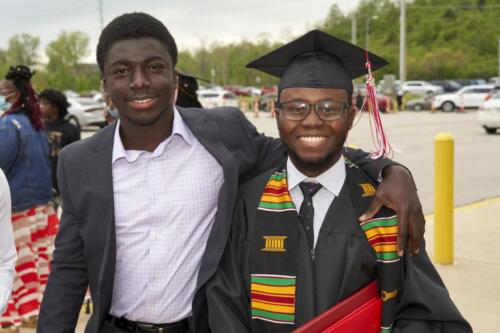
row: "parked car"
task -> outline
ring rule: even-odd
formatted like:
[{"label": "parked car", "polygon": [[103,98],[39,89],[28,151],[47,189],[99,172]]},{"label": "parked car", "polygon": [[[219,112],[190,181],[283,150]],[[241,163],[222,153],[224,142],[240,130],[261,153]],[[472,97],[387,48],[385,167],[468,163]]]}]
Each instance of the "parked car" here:
[{"label": "parked car", "polygon": [[227,85],[229,86],[225,86],[224,89],[232,93],[237,96],[250,96],[251,93],[250,90],[245,87],[241,86],[233,85],[234,86]]},{"label": "parked car", "polygon": [[259,109],[262,110],[267,111],[271,111],[271,104],[273,100],[276,104],[277,98],[277,93],[268,93],[263,95],[262,95],[260,99],[259,100]]},{"label": "parked car", "polygon": [[455,79],[454,81],[461,85],[461,87],[463,87],[473,85],[484,85],[488,83],[483,79]]},{"label": "parked car", "polygon": [[407,109],[415,111],[430,110],[431,110],[432,105],[433,95],[427,95],[423,97],[411,100],[405,103]]},{"label": "parked car", "polygon": [[450,92],[454,92],[459,90],[462,86],[458,83],[452,80],[433,80],[429,82],[435,86],[439,86],[442,87],[445,93]]},{"label": "parked car", "polygon": [[250,94],[250,96],[260,96],[262,94],[262,90],[259,88],[252,86],[251,86],[247,87],[247,88]]},{"label": "parked car", "polygon": [[440,109],[446,112],[450,112],[455,110],[463,105],[464,108],[479,108],[485,101],[489,93],[494,87],[493,85],[473,85],[464,87],[455,93],[451,93],[434,96],[433,104],[436,109]]},{"label": "parked car", "polygon": [[[394,111],[394,104],[391,98],[383,94],[379,91],[377,91],[377,102],[380,112],[385,113],[389,109]],[[365,84],[354,84],[354,89],[352,97],[352,103],[358,107],[360,107],[360,105],[364,100],[366,92],[366,88]],[[366,101],[363,107],[363,111],[368,111],[368,105]],[[357,99],[358,93],[361,93],[362,99],[358,104]]]},{"label": "parked car", "polygon": [[486,101],[493,97],[495,95],[500,92],[500,87],[499,85],[495,85],[493,88],[488,94],[485,99]]},{"label": "parked car", "polygon": [[225,90],[197,90],[198,99],[204,108],[212,108],[224,106],[229,106],[238,107],[238,101],[237,96],[229,91]]},{"label": "parked car", "polygon": [[265,85],[260,88],[261,90],[261,94],[273,93],[277,93],[278,89],[277,90],[277,86],[273,85]]},{"label": "parked car", "polygon": [[495,94],[488,100],[487,100],[479,111],[477,116],[478,122],[485,130],[489,134],[494,134],[500,127],[500,91]]},{"label": "parked car", "polygon": [[106,124],[104,115],[105,107],[102,103],[96,101],[91,98],[85,97],[67,97],[69,104],[70,102],[70,107],[68,109],[68,114],[67,119],[72,123],[79,128],[89,126],[97,126],[102,127]]},{"label": "parked car", "polygon": [[402,85],[401,89],[402,89],[403,94],[408,94],[406,93],[415,94],[439,94],[444,92],[443,88],[439,86],[433,85],[425,81],[405,81]]}]

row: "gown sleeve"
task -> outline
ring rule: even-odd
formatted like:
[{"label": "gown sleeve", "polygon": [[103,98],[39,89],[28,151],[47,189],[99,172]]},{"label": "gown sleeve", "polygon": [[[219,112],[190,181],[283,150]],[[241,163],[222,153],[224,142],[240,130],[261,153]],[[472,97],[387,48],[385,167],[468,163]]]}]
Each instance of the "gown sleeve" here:
[{"label": "gown sleeve", "polygon": [[405,256],[403,259],[401,277],[402,281],[402,290],[393,328],[393,333],[418,333],[422,332],[431,333],[468,333],[473,331],[469,324],[463,317],[451,299],[449,294],[444,284],[430,260],[425,250],[425,244],[423,244],[418,255],[410,256]]},{"label": "gown sleeve", "polygon": [[236,332],[240,333],[250,332],[249,301],[246,290],[246,283],[242,275],[241,265],[244,261],[243,256],[245,241],[246,237],[244,232],[246,220],[244,205],[241,201],[236,205],[231,233],[218,269],[207,285],[207,294],[209,325],[212,333],[217,333]]}]

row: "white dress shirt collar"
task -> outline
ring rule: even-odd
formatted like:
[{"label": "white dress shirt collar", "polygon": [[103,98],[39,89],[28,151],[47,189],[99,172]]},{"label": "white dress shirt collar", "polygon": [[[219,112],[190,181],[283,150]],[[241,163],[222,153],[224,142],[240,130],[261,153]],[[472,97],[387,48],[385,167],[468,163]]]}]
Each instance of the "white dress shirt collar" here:
[{"label": "white dress shirt collar", "polygon": [[187,143],[192,146],[196,140],[193,134],[185,123],[175,105],[173,111],[174,116],[173,119],[172,134],[162,142],[158,146],[153,152],[150,152],[138,150],[125,150],[120,134],[120,121],[118,120],[115,131],[114,136],[112,163],[121,158],[125,158],[130,163],[135,162],[141,154],[146,154],[151,156],[149,157],[154,157],[161,156],[165,151],[166,146],[174,136],[178,135]]},{"label": "white dress shirt collar", "polygon": [[288,156],[287,163],[287,175],[288,187],[289,191],[299,185],[302,181],[306,181],[319,183],[328,191],[336,197],[338,196],[343,185],[346,177],[346,172],[344,158],[342,157],[331,167],[327,170],[321,174],[316,177],[312,178],[305,175],[300,171],[297,168]]}]

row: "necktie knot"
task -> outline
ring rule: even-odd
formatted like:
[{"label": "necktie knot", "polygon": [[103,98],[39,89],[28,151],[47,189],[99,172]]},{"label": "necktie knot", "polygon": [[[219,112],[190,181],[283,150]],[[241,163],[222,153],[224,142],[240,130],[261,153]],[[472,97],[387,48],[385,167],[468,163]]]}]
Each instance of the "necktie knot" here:
[{"label": "necktie knot", "polygon": [[322,186],[322,185],[318,183],[306,182],[301,182],[299,185],[300,188],[305,198],[306,197],[311,198],[319,191]]}]

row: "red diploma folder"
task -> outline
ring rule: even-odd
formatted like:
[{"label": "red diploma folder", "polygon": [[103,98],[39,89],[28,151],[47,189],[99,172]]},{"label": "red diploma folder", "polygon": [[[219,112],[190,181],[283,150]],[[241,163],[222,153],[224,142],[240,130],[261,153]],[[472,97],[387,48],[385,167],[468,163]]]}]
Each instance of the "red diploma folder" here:
[{"label": "red diploma folder", "polygon": [[374,281],[369,284],[323,313],[297,329],[292,333],[380,333],[380,328],[382,305],[382,301],[380,298],[376,281]]}]

